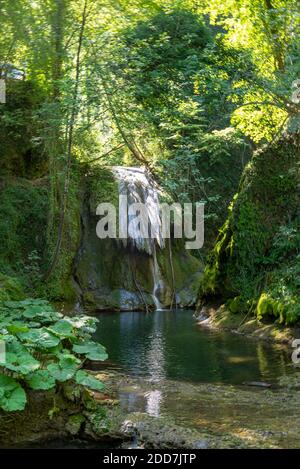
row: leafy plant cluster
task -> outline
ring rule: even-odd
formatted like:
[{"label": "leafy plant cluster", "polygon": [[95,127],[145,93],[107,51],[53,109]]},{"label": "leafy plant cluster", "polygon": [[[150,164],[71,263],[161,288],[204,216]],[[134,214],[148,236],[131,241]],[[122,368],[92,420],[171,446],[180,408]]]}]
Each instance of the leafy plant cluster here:
[{"label": "leafy plant cluster", "polygon": [[78,316],[68,317],[54,310],[47,300],[37,299],[27,299],[22,301],[4,301],[0,303],[0,339],[5,345],[5,354],[0,363],[0,408],[6,411],[18,411],[24,409],[27,401],[26,393],[29,389],[46,391],[56,387],[59,383],[70,382],[77,386],[81,386],[100,391],[105,385],[82,368],[86,360],[104,361],[107,357],[106,349],[101,345],[92,341],[91,336],[96,328],[97,319],[85,316]]},{"label": "leafy plant cluster", "polygon": [[[40,265],[39,259],[42,255],[45,244],[45,231],[47,223],[47,215],[49,206],[48,197],[48,187],[47,182],[40,186],[31,183],[25,180],[11,181],[9,179],[5,181],[5,186],[0,193],[0,236],[1,240],[0,249],[0,271],[5,274],[14,276],[20,273],[22,277],[28,276],[31,272],[25,267],[34,264],[34,268]],[[34,230],[35,236],[31,236]],[[45,229],[41,229],[44,225]]]},{"label": "leafy plant cluster", "polygon": [[285,225],[280,226],[273,240],[269,255],[265,260],[265,264],[270,271],[265,286],[265,290],[260,297],[257,306],[257,315],[260,320],[265,316],[272,316],[278,319],[280,323],[291,324],[299,321],[300,315],[300,299],[299,295],[300,289],[300,237],[299,232],[300,220],[297,216],[296,219]]}]

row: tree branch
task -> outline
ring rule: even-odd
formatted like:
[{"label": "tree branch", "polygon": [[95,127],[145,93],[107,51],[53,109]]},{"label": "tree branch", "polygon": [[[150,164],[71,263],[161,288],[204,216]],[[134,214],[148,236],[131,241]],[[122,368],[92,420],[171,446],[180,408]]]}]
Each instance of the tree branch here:
[{"label": "tree branch", "polygon": [[105,153],[96,158],[89,160],[89,163],[92,163],[100,159],[104,158],[115,151],[118,151],[116,150],[120,149],[125,146],[125,143],[122,143],[111,149]]}]

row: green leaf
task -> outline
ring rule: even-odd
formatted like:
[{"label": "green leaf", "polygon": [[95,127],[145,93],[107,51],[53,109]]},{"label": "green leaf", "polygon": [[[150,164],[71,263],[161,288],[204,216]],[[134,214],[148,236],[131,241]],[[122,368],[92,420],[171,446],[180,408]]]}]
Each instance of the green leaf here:
[{"label": "green leaf", "polygon": [[48,370],[38,370],[25,377],[26,381],[32,389],[37,390],[47,390],[52,389],[55,385],[55,379],[50,373]]},{"label": "green leaf", "polygon": [[37,328],[41,327],[41,323],[39,322],[33,321],[28,322],[26,323],[29,328]]},{"label": "green leaf", "polygon": [[12,309],[20,309],[21,306],[22,308],[22,301],[4,301],[3,303],[7,308]]},{"label": "green leaf", "polygon": [[43,327],[44,328],[33,329],[27,332],[21,333],[18,334],[18,337],[24,342],[30,343],[35,345],[41,348],[49,348],[57,346],[60,342],[60,338],[50,332],[49,332],[47,328]]},{"label": "green leaf", "polygon": [[53,309],[49,309],[40,305],[32,305],[30,306],[29,306],[23,311],[22,316],[29,319],[32,319],[43,316],[48,316],[50,317],[52,310]]},{"label": "green leaf", "polygon": [[6,349],[5,362],[0,362],[0,366],[8,369],[25,375],[39,368],[40,364],[28,351],[23,345],[16,340],[6,343]]},{"label": "green leaf", "polygon": [[63,370],[58,363],[54,363],[47,366],[47,369],[51,375],[54,379],[62,382],[67,381],[67,380],[72,378],[76,371],[71,369]]},{"label": "green leaf", "polygon": [[47,306],[47,307],[52,309],[52,307],[48,300],[41,299],[35,298],[28,298],[28,299],[17,302],[16,302],[19,306],[24,307],[32,305]]},{"label": "green leaf", "polygon": [[0,407],[5,411],[19,411],[24,409],[26,404],[27,399],[26,398],[26,394],[24,390],[18,382],[14,379],[10,377],[0,374]]},{"label": "green leaf", "polygon": [[51,375],[57,380],[63,382],[73,378],[80,362],[74,355],[70,354],[61,354],[59,363],[54,363],[50,364],[47,368]]},{"label": "green leaf", "polygon": [[78,329],[79,333],[83,332],[94,333],[96,330],[99,320],[96,318],[85,316],[74,316],[76,317],[68,318],[67,321],[71,323],[74,328]]},{"label": "green leaf", "polygon": [[16,322],[7,326],[6,329],[12,334],[16,334],[20,332],[28,332],[29,330],[29,329],[25,324],[21,322],[17,323]]},{"label": "green leaf", "polygon": [[103,389],[104,388],[104,384],[96,378],[90,374],[83,370],[78,370],[80,371],[77,371],[75,379],[78,384],[85,386],[91,389],[99,391]]},{"label": "green leaf", "polygon": [[73,351],[79,354],[84,354],[88,359],[92,360],[103,361],[107,359],[108,357],[106,350],[101,344],[98,344],[94,342],[83,342],[85,341],[78,343],[73,345]]},{"label": "green leaf", "polygon": [[52,325],[47,328],[47,330],[56,335],[60,337],[67,338],[74,337],[72,324],[70,324],[70,322],[66,320],[60,320],[57,322],[52,326]]}]

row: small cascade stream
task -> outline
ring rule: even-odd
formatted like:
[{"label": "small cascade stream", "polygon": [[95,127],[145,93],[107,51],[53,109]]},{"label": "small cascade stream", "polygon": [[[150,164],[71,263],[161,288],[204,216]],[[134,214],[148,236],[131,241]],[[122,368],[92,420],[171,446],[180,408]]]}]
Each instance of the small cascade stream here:
[{"label": "small cascade stream", "polygon": [[[119,195],[124,197],[124,200],[127,205],[126,209],[119,212],[119,225],[122,233],[127,233],[127,237],[122,238],[122,242],[124,246],[130,245],[139,251],[149,253],[153,282],[153,291],[152,295],[156,310],[162,310],[163,306],[160,299],[164,288],[164,283],[157,258],[157,248],[163,248],[165,243],[162,233],[162,226],[159,202],[159,192],[152,177],[146,168],[124,167],[117,166],[112,169],[119,186]],[[137,223],[131,223],[134,216],[129,208],[138,203],[144,205],[146,214],[148,218],[148,231],[147,236],[142,237]]]},{"label": "small cascade stream", "polygon": [[153,258],[152,256],[151,262],[151,266],[153,281],[153,292],[152,294],[156,309],[158,311],[165,309],[160,301],[160,292],[163,291],[164,287],[164,283],[162,277],[159,265],[157,261],[156,247],[154,247]]}]

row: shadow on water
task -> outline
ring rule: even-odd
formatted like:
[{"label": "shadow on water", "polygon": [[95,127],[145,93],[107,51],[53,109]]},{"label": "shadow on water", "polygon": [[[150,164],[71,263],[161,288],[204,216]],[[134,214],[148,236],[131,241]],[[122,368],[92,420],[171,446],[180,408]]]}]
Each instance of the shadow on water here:
[{"label": "shadow on water", "polygon": [[223,332],[200,328],[193,316],[192,310],[181,311],[157,311],[152,313],[134,312],[112,313],[103,313],[98,316],[99,324],[95,339],[106,346],[109,353],[109,365],[118,366],[125,372],[131,375],[146,378],[153,382],[157,382],[167,379],[195,382],[238,384],[254,381],[275,382],[278,377],[294,371],[289,353],[282,347],[255,341],[240,335],[227,332]]}]

